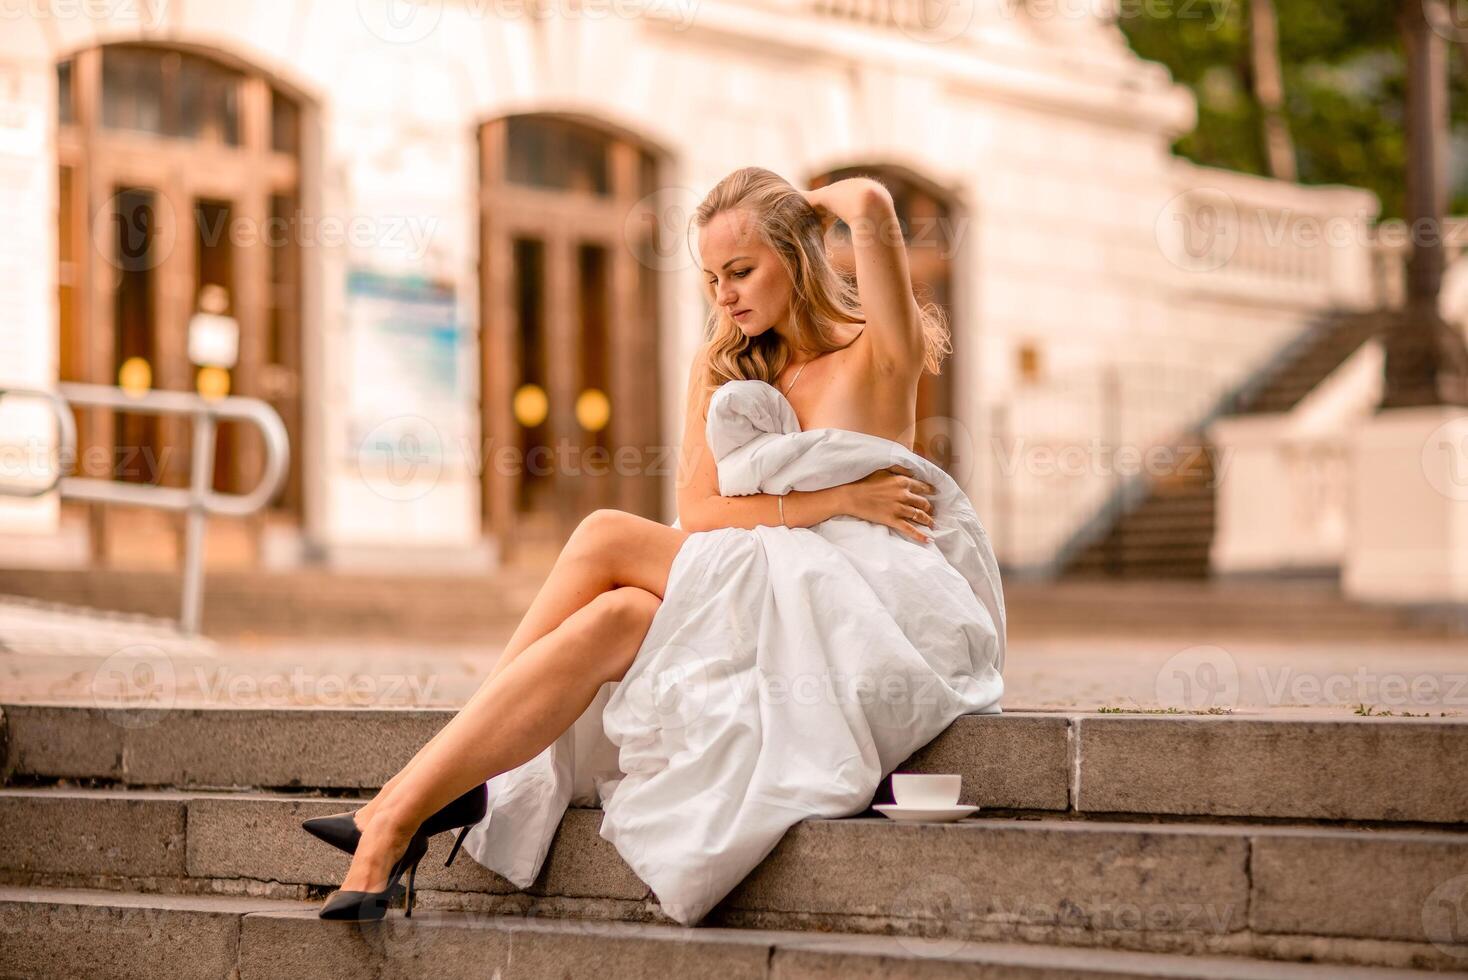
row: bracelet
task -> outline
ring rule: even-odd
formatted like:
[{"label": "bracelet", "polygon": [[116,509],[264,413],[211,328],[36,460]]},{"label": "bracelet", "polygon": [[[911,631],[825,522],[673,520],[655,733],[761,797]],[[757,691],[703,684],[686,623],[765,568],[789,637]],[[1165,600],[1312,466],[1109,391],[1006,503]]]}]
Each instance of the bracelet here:
[{"label": "bracelet", "polygon": [[777,497],[779,508],[780,520],[781,526],[787,526],[783,510],[783,495],[778,495]]}]

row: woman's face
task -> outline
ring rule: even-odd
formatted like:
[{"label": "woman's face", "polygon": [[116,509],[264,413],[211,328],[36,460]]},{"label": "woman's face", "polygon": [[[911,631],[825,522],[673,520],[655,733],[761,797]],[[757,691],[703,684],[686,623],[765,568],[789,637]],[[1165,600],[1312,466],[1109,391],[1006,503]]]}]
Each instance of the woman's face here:
[{"label": "woman's face", "polygon": [[711,286],[715,302],[749,338],[755,337],[785,321],[788,315],[792,286],[790,279],[773,250],[764,244],[755,230],[752,216],[745,210],[720,212],[699,231],[699,248],[705,281]]}]

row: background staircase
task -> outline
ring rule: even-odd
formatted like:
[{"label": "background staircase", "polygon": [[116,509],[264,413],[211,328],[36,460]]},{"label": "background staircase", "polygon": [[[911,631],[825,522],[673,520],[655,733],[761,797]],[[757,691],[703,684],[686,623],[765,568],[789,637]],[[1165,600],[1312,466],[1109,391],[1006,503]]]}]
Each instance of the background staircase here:
[{"label": "background staircase", "polygon": [[1177,470],[1154,482],[1149,493],[1135,509],[1121,515],[1105,535],[1085,548],[1065,569],[1064,577],[1076,579],[1097,577],[1127,579],[1207,579],[1210,574],[1210,550],[1216,525],[1213,451],[1198,434],[1184,437],[1172,451],[1182,462]]},{"label": "background staircase", "polygon": [[[1215,528],[1215,451],[1199,430],[1180,434],[1172,457],[1183,461],[1176,472],[1156,481],[1138,505],[1119,516],[1107,532],[1080,551],[1064,568],[1065,577],[1141,579],[1166,578],[1204,579],[1210,577],[1209,554]],[[1369,340],[1388,326],[1391,313],[1384,311],[1334,314],[1324,319],[1289,348],[1273,368],[1264,372],[1237,395],[1224,414],[1235,415],[1288,412]]]},{"label": "background staircase", "polygon": [[897,824],[871,812],[845,819],[804,821],[695,929],[675,925],[601,836],[599,809],[568,810],[539,880],[523,893],[469,859],[442,868],[452,835],[438,836],[418,878],[423,889],[413,918],[363,924],[319,922],[314,909],[345,872],[348,859],[300,830],[304,817],[339,811],[365,799],[453,714],[439,710],[157,709],[18,704],[4,706],[4,788],[0,790],[0,976],[315,977],[430,975],[437,977],[878,977],[1383,977],[1468,971],[1468,719],[1013,713],[964,717],[899,769],[963,773],[963,800],[985,808],[962,822]]}]

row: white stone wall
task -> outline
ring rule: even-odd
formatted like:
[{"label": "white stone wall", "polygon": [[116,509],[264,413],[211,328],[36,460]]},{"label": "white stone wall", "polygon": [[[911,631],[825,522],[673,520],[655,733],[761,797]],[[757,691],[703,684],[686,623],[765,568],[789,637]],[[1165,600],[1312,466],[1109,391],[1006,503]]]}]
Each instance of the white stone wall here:
[{"label": "white stone wall", "polygon": [[[1001,556],[1010,566],[1045,571],[1113,493],[1148,470],[1189,467],[1187,451],[1157,464],[1116,466],[1099,444],[1116,440],[1134,458],[1177,440],[1204,419],[1230,390],[1263,367],[1277,351],[1327,309],[1366,309],[1379,302],[1370,273],[1373,246],[1369,232],[1379,204],[1371,193],[1351,188],[1310,188],[1198,166],[1170,157],[1161,146],[1133,154],[1083,147],[1056,157],[1079,161],[1071,178],[1091,206],[1047,215],[1037,211],[1033,225],[995,233],[995,260],[984,265],[1000,307],[982,318],[992,342],[1031,340],[1041,351],[1042,377],[1028,385],[1000,375],[1010,422],[1004,469],[988,484],[1003,490]],[[1048,187],[1026,176],[1015,200],[1066,194],[1057,176]],[[1123,160],[1121,168],[1108,172],[1090,161]],[[1012,367],[1012,350],[1000,356]]]},{"label": "white stone wall", "polygon": [[[0,389],[49,387],[56,377],[57,350],[54,330],[48,328],[56,302],[56,266],[44,257],[55,255],[56,205],[53,122],[50,109],[55,102],[54,73],[23,46],[26,33],[9,30],[0,26],[0,217],[6,232],[0,239]],[[51,410],[35,400],[0,397],[0,486],[33,487],[48,482],[54,446]],[[38,498],[0,497],[0,535],[46,533],[56,526],[58,507],[54,495]]]},{"label": "white stone wall", "polygon": [[[472,456],[451,454],[416,485],[388,487],[358,469],[351,439],[361,430],[360,403],[370,401],[385,421],[419,408],[353,392],[346,276],[352,267],[415,272],[456,284],[465,382],[457,408],[429,421],[472,447],[479,447],[476,129],[485,120],[516,111],[567,111],[624,128],[658,149],[678,222],[715,181],[739,165],[765,165],[799,183],[834,166],[897,164],[949,189],[955,203],[955,285],[956,415],[977,446],[965,484],[998,544],[1006,540],[1000,491],[1023,495],[1028,484],[997,466],[991,446],[993,409],[1023,396],[1016,375],[1016,346],[1036,343],[1049,384],[1082,374],[1120,353],[1167,356],[1227,375],[1244,370],[1299,325],[1302,309],[1276,310],[1248,299],[1257,283],[1201,294],[1181,278],[1158,241],[1158,217],[1197,171],[1179,168],[1167,146],[1195,120],[1192,99],[1158,67],[1134,59],[1111,26],[1026,17],[1009,4],[981,2],[967,31],[941,40],[817,17],[795,2],[652,3],[630,16],[576,14],[563,4],[543,19],[505,17],[478,0],[394,7],[398,21],[371,0],[336,4],[284,0],[267,5],[195,0],[186,4],[113,4],[105,17],[26,15],[0,28],[0,70],[23,80],[10,98],[45,114],[47,138],[16,158],[36,193],[3,196],[0,215],[36,260],[22,276],[5,267],[0,287],[25,298],[0,350],[24,349],[30,378],[54,378],[52,81],[54,61],[75,50],[107,41],[144,38],[221,50],[271,72],[309,103],[303,164],[306,211],[375,229],[366,241],[306,244],[304,475],[307,532],[327,550],[403,548],[474,551],[480,544],[478,485]],[[692,260],[670,261],[662,282],[665,432],[680,438],[687,371],[704,320],[699,281]],[[1053,545],[1085,516],[1083,506],[1045,531]],[[664,519],[676,515],[669,482]],[[1084,420],[1061,435],[1085,437]]]}]

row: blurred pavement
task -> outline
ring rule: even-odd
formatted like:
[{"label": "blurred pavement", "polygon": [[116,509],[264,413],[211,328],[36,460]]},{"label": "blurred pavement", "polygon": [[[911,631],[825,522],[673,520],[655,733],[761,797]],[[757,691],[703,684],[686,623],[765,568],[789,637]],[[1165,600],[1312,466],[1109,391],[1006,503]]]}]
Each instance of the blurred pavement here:
[{"label": "blurred pavement", "polygon": [[[482,643],[374,639],[308,640],[234,638],[220,641],[181,637],[166,621],[88,612],[25,600],[0,599],[0,700],[259,707],[310,706],[336,707],[459,706],[475,692],[497,658],[508,635],[490,636]],[[1200,642],[1152,636],[1018,638],[1011,641],[1006,668],[1006,709],[1087,709],[1331,713],[1359,711],[1460,715],[1468,710],[1468,664],[1462,639],[1269,640],[1251,637]]]}]

